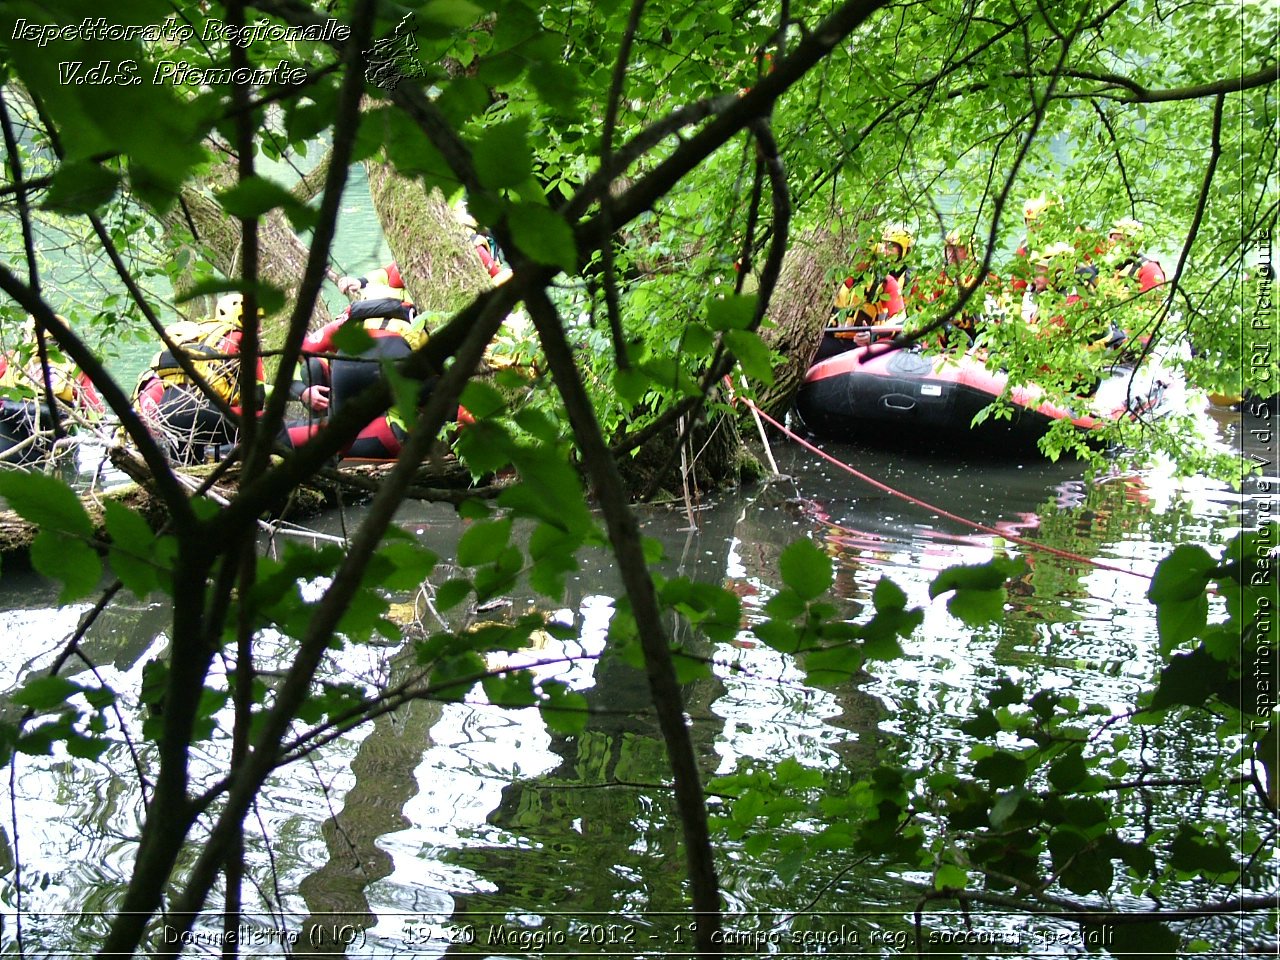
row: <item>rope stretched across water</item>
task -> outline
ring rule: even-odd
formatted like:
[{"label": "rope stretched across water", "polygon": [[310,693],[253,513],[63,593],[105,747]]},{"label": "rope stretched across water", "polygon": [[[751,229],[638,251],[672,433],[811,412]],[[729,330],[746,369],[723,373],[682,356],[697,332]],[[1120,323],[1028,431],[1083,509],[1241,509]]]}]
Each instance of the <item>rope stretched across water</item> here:
[{"label": "rope stretched across water", "polygon": [[1057,548],[1002,531],[997,528],[973,521],[903,492],[875,479],[827,453],[794,432],[759,408],[748,398],[739,396],[735,398],[746,404],[753,414],[767,422],[791,440],[835,466],[873,487],[892,496],[927,510],[940,517],[951,520],[975,530],[997,536],[1030,550],[1039,551],[1096,568],[1150,580],[1150,575],[1110,564],[1090,557]]}]

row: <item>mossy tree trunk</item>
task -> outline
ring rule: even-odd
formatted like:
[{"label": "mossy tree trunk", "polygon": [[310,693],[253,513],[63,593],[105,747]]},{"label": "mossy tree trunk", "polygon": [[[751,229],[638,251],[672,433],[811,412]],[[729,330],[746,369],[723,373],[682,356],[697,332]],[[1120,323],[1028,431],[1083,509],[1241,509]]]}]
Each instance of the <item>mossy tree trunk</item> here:
[{"label": "mossy tree trunk", "polygon": [[384,234],[412,299],[420,311],[452,313],[469,303],[477,293],[487,288],[491,281],[469,239],[469,230],[459,223],[453,211],[439,190],[426,191],[419,181],[395,174],[388,163],[367,162],[366,167],[373,203]]},{"label": "mossy tree trunk", "polygon": [[[745,444],[734,417],[718,412],[710,418],[696,422],[686,432],[684,423],[675,424],[669,431],[657,435],[641,446],[635,456],[620,459],[617,467],[631,497],[649,499],[659,495],[679,498],[687,493],[691,496],[737,484],[745,477],[759,475],[764,470]],[[687,433],[682,455],[679,438]]]},{"label": "mossy tree trunk", "polygon": [[773,385],[753,384],[759,407],[774,417],[782,417],[790,407],[819,344],[830,315],[836,281],[829,277],[832,267],[848,262],[850,245],[855,241],[856,230],[834,224],[807,231],[793,239],[784,261],[780,277],[772,298],[769,313],[772,326],[762,331],[762,337],[783,359],[774,369]]},{"label": "mossy tree trunk", "polygon": [[[179,203],[164,215],[162,222],[168,234],[170,247],[176,252],[186,250],[194,257],[208,256],[213,266],[226,277],[238,276],[241,263],[241,230],[239,221],[229,216],[213,197],[212,191],[236,182],[235,159],[229,153],[217,151],[223,158],[204,179],[208,189],[183,188]],[[307,245],[300,239],[281,210],[275,208],[260,218],[258,227],[259,249],[258,267],[260,279],[284,291],[285,307],[265,318],[260,329],[264,348],[278,348],[284,341],[285,323],[292,312],[297,285],[302,277],[309,252]],[[312,309],[310,324],[313,329],[328,322],[332,317],[323,299],[318,298]],[[195,282],[190,272],[174,279],[175,291],[179,296]],[[211,311],[212,302],[190,312],[196,317]]]}]

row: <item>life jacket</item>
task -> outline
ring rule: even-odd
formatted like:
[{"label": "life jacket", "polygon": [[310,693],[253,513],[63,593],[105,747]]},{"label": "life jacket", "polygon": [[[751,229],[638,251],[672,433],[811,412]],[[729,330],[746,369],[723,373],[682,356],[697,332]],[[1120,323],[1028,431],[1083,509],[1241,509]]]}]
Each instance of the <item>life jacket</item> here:
[{"label": "life jacket", "polygon": [[496,245],[488,235],[478,232],[471,235],[470,242],[475,248],[483,265],[491,278],[496,278],[503,270],[502,256]]},{"label": "life jacket", "polygon": [[[67,361],[49,364],[49,377],[54,397],[71,407],[80,410],[88,416],[95,416],[105,411],[105,406],[88,377],[78,371]],[[5,357],[0,357],[0,387],[13,388],[21,387],[44,395],[44,377],[37,360],[25,368]]]},{"label": "life jacket", "polygon": [[[240,330],[234,323],[210,319],[202,321],[183,321],[166,328],[166,334],[180,353],[190,359],[196,372],[215,393],[233,407],[238,405],[240,397],[238,347],[229,337]],[[166,384],[177,386],[192,386],[192,382],[171,350],[167,348],[154,355],[149,371]]]},{"label": "life jacket", "polygon": [[1122,263],[1117,270],[1117,276],[1123,280],[1137,285],[1140,292],[1144,293],[1166,281],[1161,265],[1157,262],[1140,253]]},{"label": "life jacket", "polygon": [[[901,293],[900,281],[892,272],[882,278],[877,276],[864,283],[853,277],[847,278],[838,286],[833,305],[836,311],[848,311],[846,323],[853,325],[874,325],[885,322],[903,312],[905,308]],[[832,318],[831,325],[840,325],[838,312]]]},{"label": "life jacket", "polygon": [[402,299],[405,292],[403,280],[396,264],[392,263],[385,267],[376,269],[359,278],[360,286],[359,301],[376,301],[391,298]]}]

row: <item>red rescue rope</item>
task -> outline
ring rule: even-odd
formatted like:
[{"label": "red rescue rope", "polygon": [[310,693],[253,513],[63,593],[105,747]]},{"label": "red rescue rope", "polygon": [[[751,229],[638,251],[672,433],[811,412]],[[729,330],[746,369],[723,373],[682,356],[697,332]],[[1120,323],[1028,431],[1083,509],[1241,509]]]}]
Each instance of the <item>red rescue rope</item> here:
[{"label": "red rescue rope", "polygon": [[1028,549],[1042,552],[1104,570],[1151,580],[1150,575],[1105,563],[1089,557],[1060,549],[1020,537],[968,519],[905,493],[875,479],[830,455],[793,432],[756,406],[748,397],[734,397],[749,406],[752,411],[799,445],[835,466],[879,490],[945,518],[979,531],[997,536]]}]

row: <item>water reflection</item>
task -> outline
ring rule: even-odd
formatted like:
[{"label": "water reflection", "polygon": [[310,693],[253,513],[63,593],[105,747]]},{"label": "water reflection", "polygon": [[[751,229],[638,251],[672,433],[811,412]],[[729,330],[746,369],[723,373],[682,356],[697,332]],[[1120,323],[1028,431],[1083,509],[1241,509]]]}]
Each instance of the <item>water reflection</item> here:
[{"label": "water reflection", "polygon": [[[1001,677],[1089,692],[1090,699],[1123,709],[1147,678],[1154,659],[1154,628],[1144,580],[1035,548],[1043,546],[1145,574],[1177,542],[1218,543],[1239,523],[1237,495],[1214,483],[1174,485],[1158,474],[1126,471],[1089,478],[1078,463],[975,464],[831,446],[837,455],[898,490],[990,528],[977,530],[886,494],[790,448],[777,450],[789,480],[700,504],[693,530],[680,509],[647,508],[643,531],[663,542],[668,559],[661,572],[723,583],[742,598],[746,620],[753,623],[777,588],[777,557],[796,537],[813,537],[835,561],[837,603],[846,617],[860,617],[880,576],[891,576],[927,614],[899,661],[871,664],[863,680],[826,691],[807,687],[794,663],[742,634],[736,644],[694,647],[715,669],[685,691],[698,755],[708,776],[791,757],[854,782],[885,757],[915,767],[961,756],[970,743],[957,724]],[[306,931],[345,925],[365,929],[357,944],[307,937],[312,953],[460,952],[448,938],[471,922],[476,930],[594,932],[582,918],[647,914],[633,934],[672,936],[670,920],[655,915],[684,908],[683,864],[664,751],[642,673],[604,652],[617,575],[600,557],[587,556],[557,617],[579,630],[576,641],[544,639],[520,656],[563,662],[538,669],[584,693],[591,708],[586,730],[575,736],[549,733],[535,711],[492,709],[479,694],[462,704],[420,703],[346,737],[271,781],[250,821],[249,858],[261,923]],[[20,758],[15,823],[8,817],[0,863],[11,862],[17,835],[28,909],[69,910],[86,903],[108,910],[127,872],[141,805],[131,778],[115,775],[135,762],[121,746],[101,766],[72,765],[63,758]],[[786,884],[731,844],[720,866],[727,900],[737,910],[792,911],[814,904],[825,912],[881,907],[892,912],[876,930],[905,929],[902,877],[814,862]],[[6,576],[5,625],[15,639],[2,684],[8,690],[52,657],[82,610],[55,611],[52,592],[40,580]],[[994,554],[1020,555],[1028,566],[1010,589],[1006,621],[971,631],[928,597],[928,582],[948,565],[984,562]],[[114,608],[86,638],[86,653],[111,681],[128,688],[164,642],[163,608]],[[374,648],[336,651],[329,675],[378,685],[410,675],[413,666]],[[462,526],[450,509],[410,505],[398,521],[428,546],[445,553]],[[94,933],[62,927],[35,940],[49,951],[92,945]],[[225,757],[226,743],[203,745],[200,765],[212,777]],[[516,617],[535,600],[517,593],[489,617]],[[6,907],[15,906],[12,868],[4,877]],[[480,942],[471,950],[499,956],[505,947]]]}]

